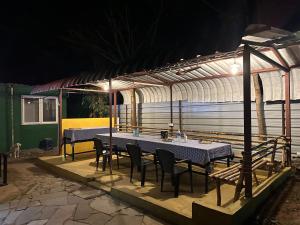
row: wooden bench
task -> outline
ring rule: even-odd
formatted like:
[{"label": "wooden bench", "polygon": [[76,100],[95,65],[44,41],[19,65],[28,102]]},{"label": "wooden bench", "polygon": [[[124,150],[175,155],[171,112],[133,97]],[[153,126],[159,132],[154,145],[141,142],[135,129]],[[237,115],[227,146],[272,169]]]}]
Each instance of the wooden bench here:
[{"label": "wooden bench", "polygon": [[[239,199],[241,191],[245,187],[244,182],[243,163],[242,159],[241,162],[233,165],[211,174],[210,177],[216,182],[217,200],[217,205],[220,206],[221,204],[221,183],[225,183],[235,185],[236,187],[233,201],[237,201]],[[272,139],[257,146],[252,149],[252,162],[251,169],[256,185],[260,185],[256,175],[256,170],[264,166],[268,168],[268,177],[271,176],[274,169],[277,164],[275,160],[275,156],[277,148],[278,139]],[[244,158],[244,153],[242,157]]]}]

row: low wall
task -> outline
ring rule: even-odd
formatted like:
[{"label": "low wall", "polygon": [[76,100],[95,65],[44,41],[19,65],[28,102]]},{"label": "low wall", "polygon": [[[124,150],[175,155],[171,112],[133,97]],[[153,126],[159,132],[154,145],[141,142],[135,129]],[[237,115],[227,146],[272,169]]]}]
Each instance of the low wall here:
[{"label": "low wall", "polygon": [[[274,190],[278,189],[288,178],[292,174],[292,170],[290,167],[286,167],[279,173],[274,175],[269,179],[268,179],[258,186],[258,188],[253,190],[253,198],[249,199],[243,199],[239,200],[227,207],[221,207],[217,206],[215,200],[213,204],[208,204],[207,201],[198,200],[193,203],[193,219],[194,224],[213,225],[244,225],[248,218],[254,215],[259,207],[264,203]],[[215,194],[212,198],[216,199]]]},{"label": "low wall", "polygon": [[[61,131],[62,135],[65,129],[74,128],[86,128],[105,127],[109,127],[109,119],[108,117],[106,118],[81,118],[63,119],[62,122],[62,127]],[[93,148],[93,143],[91,142],[85,142],[81,143],[76,143],[75,146],[75,152],[78,153],[90,150],[94,149]],[[67,153],[71,153],[71,145],[67,145]],[[112,120],[112,124],[114,124],[114,117]],[[63,153],[63,148],[62,151]]]}]

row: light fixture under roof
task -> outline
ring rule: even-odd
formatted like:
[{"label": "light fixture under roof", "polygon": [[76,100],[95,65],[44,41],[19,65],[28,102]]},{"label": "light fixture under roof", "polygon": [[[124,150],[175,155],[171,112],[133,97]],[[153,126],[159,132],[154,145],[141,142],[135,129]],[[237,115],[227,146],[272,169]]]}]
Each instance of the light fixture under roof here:
[{"label": "light fixture under roof", "polygon": [[234,58],[234,62],[231,66],[230,64],[230,71],[232,75],[236,75],[240,72],[240,68],[241,66],[237,63],[236,62],[236,58]]},{"label": "light fixture under roof", "polygon": [[102,85],[104,86],[102,86],[104,91],[108,91],[109,89],[109,85],[105,84]]}]

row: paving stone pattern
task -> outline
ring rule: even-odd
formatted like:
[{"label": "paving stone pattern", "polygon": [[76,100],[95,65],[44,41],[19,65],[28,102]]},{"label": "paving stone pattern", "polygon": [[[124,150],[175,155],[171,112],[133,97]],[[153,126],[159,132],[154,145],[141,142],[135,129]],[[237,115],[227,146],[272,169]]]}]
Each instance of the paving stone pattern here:
[{"label": "paving stone pattern", "polygon": [[165,223],[127,204],[114,199],[109,195],[104,192],[86,186],[78,183],[53,176],[43,171],[38,173],[33,172],[28,175],[28,170],[24,178],[30,183],[30,189],[26,192],[21,194],[15,199],[8,202],[0,203],[0,225],[85,225],[89,224],[94,225],[161,225]]}]

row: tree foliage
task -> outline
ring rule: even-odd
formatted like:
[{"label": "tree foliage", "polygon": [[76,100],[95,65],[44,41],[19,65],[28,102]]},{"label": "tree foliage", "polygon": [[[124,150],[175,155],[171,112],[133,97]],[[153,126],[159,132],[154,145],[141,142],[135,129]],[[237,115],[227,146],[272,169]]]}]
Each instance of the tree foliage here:
[{"label": "tree foliage", "polygon": [[[101,22],[93,28],[89,27],[79,27],[76,29],[69,31],[67,35],[63,37],[64,40],[72,44],[73,46],[85,51],[89,54],[96,70],[101,69],[104,65],[117,66],[134,62],[142,55],[154,51],[160,19],[161,19],[163,11],[163,4],[159,3],[148,16],[143,18],[144,23],[138,23],[135,16],[134,18],[135,13],[126,7],[114,11],[110,10],[103,14],[103,17]],[[136,16],[140,17],[144,16],[139,12],[140,14]]]},{"label": "tree foliage", "polygon": [[108,99],[108,95],[106,94],[98,93],[100,94],[94,94],[84,95],[82,99],[82,106],[87,107],[89,110],[89,117],[93,118],[106,117],[109,115]]}]

